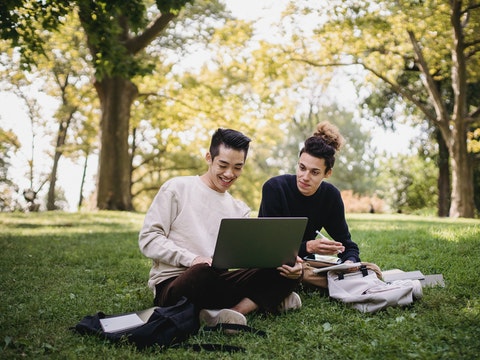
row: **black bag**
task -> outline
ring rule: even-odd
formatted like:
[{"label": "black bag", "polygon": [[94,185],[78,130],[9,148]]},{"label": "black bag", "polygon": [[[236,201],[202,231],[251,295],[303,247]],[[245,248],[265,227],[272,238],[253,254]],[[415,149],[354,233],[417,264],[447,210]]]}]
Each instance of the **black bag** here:
[{"label": "black bag", "polygon": [[[155,307],[152,314],[144,324],[124,330],[116,332],[108,332],[104,330],[99,319],[113,318],[129,314],[115,315],[106,316],[103,312],[99,312],[94,315],[85,316],[73,329],[80,334],[85,335],[95,335],[115,343],[123,341],[133,344],[140,350],[150,346],[157,345],[162,348],[171,347],[181,347],[193,349],[195,351],[220,351],[234,353],[232,352],[245,351],[243,347],[221,344],[180,344],[191,336],[197,334],[200,328],[198,312],[193,304],[184,297],[176,304],[168,307]],[[267,337],[264,331],[255,329],[245,325],[231,324],[223,324],[221,323],[213,327],[203,327],[205,331],[227,331],[247,332],[264,337]]]},{"label": "black bag", "polygon": [[119,315],[108,316],[101,312],[91,315],[86,316],[75,326],[75,330],[81,334],[93,334],[116,343],[124,340],[135,345],[139,349],[143,349],[150,346],[155,345],[162,347],[168,347],[185,341],[188,337],[197,333],[200,328],[198,314],[194,305],[185,298],[182,298],[178,303],[172,306],[155,308],[145,324],[129,329],[116,332],[107,332],[103,330],[100,319],[118,316]]}]

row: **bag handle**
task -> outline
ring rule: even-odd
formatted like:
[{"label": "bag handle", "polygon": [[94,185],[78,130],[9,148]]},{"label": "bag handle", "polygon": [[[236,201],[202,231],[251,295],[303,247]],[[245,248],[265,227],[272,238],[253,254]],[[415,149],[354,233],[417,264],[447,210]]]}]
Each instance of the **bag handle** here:
[{"label": "bag handle", "polygon": [[[369,276],[368,269],[367,265],[363,264],[359,267],[359,270],[362,274],[363,277]],[[337,275],[338,276],[338,280],[343,280],[346,273],[339,271]]]},{"label": "bag handle", "polygon": [[363,277],[365,277],[369,275],[368,273],[368,269],[366,265],[364,264],[363,263],[360,267],[360,271],[362,272]]}]

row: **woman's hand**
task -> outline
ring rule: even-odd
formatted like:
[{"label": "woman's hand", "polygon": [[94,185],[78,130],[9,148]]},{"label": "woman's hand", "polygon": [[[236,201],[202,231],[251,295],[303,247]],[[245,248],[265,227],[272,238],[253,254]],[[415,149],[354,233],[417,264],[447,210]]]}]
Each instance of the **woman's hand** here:
[{"label": "woman's hand", "polygon": [[309,240],[306,244],[306,248],[307,252],[312,254],[329,255],[337,255],[344,252],[345,248],[341,242],[334,241],[329,239],[319,238],[320,239]]},{"label": "woman's hand", "polygon": [[286,265],[288,264],[283,264],[282,266],[277,268],[282,276],[283,276],[290,279],[299,279],[302,275],[303,267],[302,262],[303,264],[303,260],[299,257],[297,255],[296,262],[293,266]]}]

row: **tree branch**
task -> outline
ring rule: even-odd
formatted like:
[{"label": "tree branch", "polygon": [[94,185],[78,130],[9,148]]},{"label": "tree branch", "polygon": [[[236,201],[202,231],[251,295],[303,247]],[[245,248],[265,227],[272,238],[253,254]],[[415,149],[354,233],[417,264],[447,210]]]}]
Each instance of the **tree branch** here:
[{"label": "tree branch", "polygon": [[423,55],[422,51],[416,38],[414,34],[410,29],[407,32],[410,38],[411,43],[415,54],[416,60],[421,71],[423,76],[421,79],[432,101],[433,106],[434,106],[437,118],[433,120],[439,123],[442,123],[444,127],[448,127],[448,118],[449,120],[448,112],[445,105],[440,92],[437,87],[433,78],[431,75],[428,65]]},{"label": "tree branch", "polygon": [[349,66],[360,65],[366,70],[370,72],[383,81],[389,86],[391,87],[393,91],[409,100],[421,110],[424,113],[426,117],[433,121],[437,120],[436,116],[420,101],[417,99],[413,93],[401,87],[374,69],[369,67],[363,63],[359,62],[351,63],[317,63],[307,59],[303,59],[295,58],[292,60],[303,62],[312,66],[317,67],[330,67]]},{"label": "tree branch", "polygon": [[467,115],[467,119],[469,122],[473,122],[479,119],[480,117],[480,107],[477,107],[476,109],[472,111]]},{"label": "tree branch", "polygon": [[202,107],[196,107],[192,106],[188,103],[178,98],[176,98],[156,93],[148,92],[150,93],[140,93],[138,94],[138,98],[142,97],[147,98],[151,96],[173,101],[182,105],[191,110],[196,111],[202,111]]},{"label": "tree branch", "polygon": [[479,52],[480,50],[480,49],[476,46],[480,44],[480,39],[475,41],[469,42],[464,44],[465,48],[465,49],[472,48],[471,50],[466,53],[465,57],[468,59],[469,59]]},{"label": "tree branch", "polygon": [[361,64],[364,68],[386,83],[387,85],[391,87],[393,91],[405,98],[411,102],[418,107],[421,112],[430,120],[433,122],[437,121],[436,115],[431,112],[426,105],[416,98],[414,93],[403,88],[401,86],[385,77],[385,76],[379,73],[375,70],[363,64]]},{"label": "tree branch", "polygon": [[451,5],[452,9],[451,18],[451,22],[453,30],[452,64],[452,86],[454,98],[454,105],[452,117],[455,121],[457,130],[461,133],[463,127],[461,123],[463,117],[465,117],[467,110],[466,88],[467,84],[467,73],[464,49],[464,37],[461,17],[460,13],[462,4],[460,0],[454,0]]},{"label": "tree branch", "polygon": [[473,3],[469,5],[461,12],[462,16],[464,13],[468,13],[469,11],[474,10],[480,8],[480,3]]},{"label": "tree branch", "polygon": [[150,44],[157,36],[161,32],[165,29],[172,19],[174,19],[177,15],[170,13],[161,14],[156,18],[154,22],[149,25],[144,32],[137,36],[131,38],[127,41],[125,45],[127,49],[130,53],[134,54],[140,51]]}]

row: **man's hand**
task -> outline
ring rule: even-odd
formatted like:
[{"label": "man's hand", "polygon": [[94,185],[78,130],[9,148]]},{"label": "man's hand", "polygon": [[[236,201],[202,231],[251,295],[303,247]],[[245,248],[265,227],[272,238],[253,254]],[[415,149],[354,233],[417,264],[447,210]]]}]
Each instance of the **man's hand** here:
[{"label": "man's hand", "polygon": [[283,276],[290,279],[298,279],[302,276],[303,266],[302,267],[303,260],[299,257],[297,256],[295,265],[294,266],[290,266],[285,264],[280,267],[277,268],[282,276]]},{"label": "man's hand", "polygon": [[212,258],[200,256],[197,256],[192,262],[191,266],[198,265],[196,264],[207,263],[210,267],[212,263]]},{"label": "man's hand", "polygon": [[335,241],[327,239],[319,238],[320,239],[309,240],[306,244],[306,249],[308,253],[324,255],[337,255],[344,252],[345,248],[342,243]]}]

